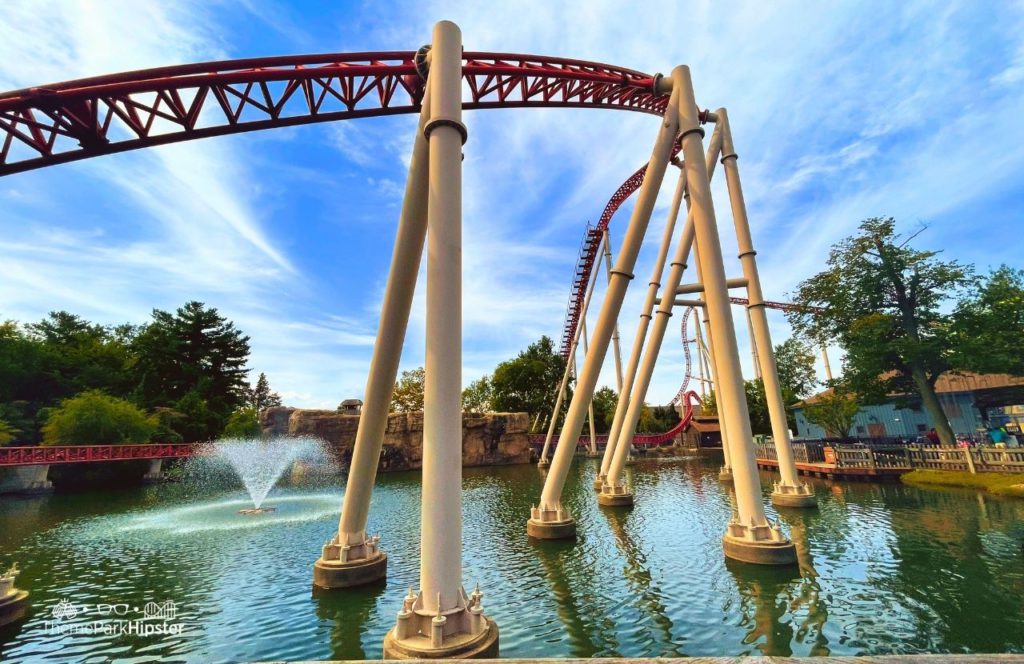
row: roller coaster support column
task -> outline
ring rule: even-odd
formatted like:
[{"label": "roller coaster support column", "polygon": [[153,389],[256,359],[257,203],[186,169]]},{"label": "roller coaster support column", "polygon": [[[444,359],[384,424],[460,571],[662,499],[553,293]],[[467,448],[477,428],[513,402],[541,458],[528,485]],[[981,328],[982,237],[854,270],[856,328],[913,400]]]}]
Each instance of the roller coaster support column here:
[{"label": "roller coaster support column", "polygon": [[[612,340],[613,354],[615,363],[617,387],[618,391],[621,392],[623,383],[623,370],[621,356],[620,338],[617,321],[613,331]],[[606,227],[603,232],[604,248],[604,255],[606,272],[610,284],[613,269],[611,245],[609,230]]]},{"label": "roller coaster support column", "polygon": [[753,335],[751,342],[755,350],[754,355],[760,364],[760,376],[763,380],[775,448],[782,480],[774,486],[772,501],[776,506],[793,507],[815,507],[817,503],[813,491],[799,479],[794,460],[785,411],[770,334],[747,214],[740,181],[736,154],[726,111],[721,108],[718,118],[723,130],[723,155],[722,159],[737,237],[740,259],[747,284],[748,298],[747,313]]},{"label": "roller coaster support column", "polygon": [[[570,360],[567,362],[556,397],[543,448],[537,465],[543,468],[549,466],[549,450],[567,387],[569,379],[574,371],[574,364],[581,333],[585,336],[583,324],[578,324],[575,330],[569,353]],[[591,276],[591,280],[588,285],[580,315],[581,322],[586,318],[599,270],[594,268]]]},{"label": "roller coaster support column", "polygon": [[770,524],[765,515],[755,458],[749,416],[740,368],[739,355],[719,237],[706,165],[704,161],[695,100],[688,67],[679,67],[673,73],[673,90],[679,89],[678,110],[682,135],[682,148],[694,221],[695,236],[701,250],[705,295],[715,347],[720,380],[717,385],[716,396],[720,414],[727,420],[732,449],[731,455],[738,514],[731,519],[723,538],[724,552],[727,557],[758,564],[792,564],[796,562],[795,548],[777,525]]},{"label": "roller coaster support column", "polygon": [[619,385],[619,394],[599,473],[594,482],[594,488],[600,490],[604,484],[614,453],[617,439],[628,407],[630,394],[639,363],[651,316],[656,300],[664,268],[685,190],[685,176],[681,169],[680,173],[649,284],[625,374]]},{"label": "roller coaster support column", "polygon": [[[704,323],[707,353],[710,360],[708,369],[716,396],[716,407],[718,414],[720,432],[724,461],[719,473],[719,481],[729,483],[733,481],[730,446],[726,420],[722,415],[720,403],[717,399],[717,391],[719,383],[719,372],[716,358],[714,341],[712,335],[708,310],[706,303],[701,307]],[[702,284],[705,278],[701,260],[701,256],[699,243],[695,242],[693,247],[694,259],[697,269],[698,279]],[[702,291],[699,296],[702,301],[705,299]]]},{"label": "roller coaster support column", "polygon": [[[643,359],[635,377],[626,413],[616,444],[615,452],[604,484],[598,497],[598,504],[606,506],[628,506],[634,503],[633,494],[623,480],[622,473],[639,418],[657,359],[672,313],[676,291],[682,280],[694,238],[694,219],[690,211],[690,197],[687,193],[688,216],[682,231],[658,307]],[[721,148],[720,130],[716,126],[707,151],[705,173],[712,173]]]},{"label": "roller coaster support column", "polygon": [[426,346],[420,559],[420,593],[409,593],[398,616],[396,626],[384,637],[384,659],[480,658],[498,656],[498,628],[483,614],[479,590],[468,597],[462,586],[462,462],[461,351],[462,344],[461,233],[462,146],[467,134],[461,121],[462,49],[460,29],[453,23],[444,21],[435,24],[429,60],[430,118],[425,130],[429,147]]},{"label": "roller coaster support column", "polygon": [[[597,456],[596,443],[596,434],[594,416],[593,400],[591,398],[588,411],[589,438],[590,442],[589,445],[588,456],[592,457]],[[588,349],[586,318],[586,313],[584,312],[581,317],[580,324],[583,343],[584,358],[589,350]]]},{"label": "roller coaster support column", "polygon": [[576,523],[562,505],[561,496],[590,402],[608,349],[610,339],[621,308],[632,273],[671,154],[678,127],[678,116],[675,111],[677,93],[673,88],[631,217],[594,330],[590,346],[567,413],[553,461],[545,482],[539,506],[532,508],[526,531],[531,536],[543,539],[559,539],[575,537]]},{"label": "roller coaster support column", "polygon": [[428,155],[426,138],[423,133],[429,117],[429,92],[424,96],[408,174],[404,199],[372,358],[347,481],[338,533],[323,548],[321,556],[314,565],[314,585],[323,588],[343,588],[378,582],[386,577],[388,556],[378,547],[378,537],[368,537],[365,532],[371,496],[379,463],[389,411],[414,294],[427,228]]},{"label": "roller coaster support column", "polygon": [[822,355],[825,373],[827,381],[832,381],[833,377],[830,365],[829,358],[826,345],[822,345]]}]

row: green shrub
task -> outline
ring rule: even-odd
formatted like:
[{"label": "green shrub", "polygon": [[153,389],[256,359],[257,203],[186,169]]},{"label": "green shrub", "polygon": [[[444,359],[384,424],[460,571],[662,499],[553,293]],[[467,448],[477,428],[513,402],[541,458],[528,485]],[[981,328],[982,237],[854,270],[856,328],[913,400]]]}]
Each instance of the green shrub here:
[{"label": "green shrub", "polygon": [[49,446],[64,445],[148,443],[158,428],[158,420],[127,401],[112,397],[100,391],[86,391],[64,401],[50,412],[47,422],[43,429],[43,445]]}]

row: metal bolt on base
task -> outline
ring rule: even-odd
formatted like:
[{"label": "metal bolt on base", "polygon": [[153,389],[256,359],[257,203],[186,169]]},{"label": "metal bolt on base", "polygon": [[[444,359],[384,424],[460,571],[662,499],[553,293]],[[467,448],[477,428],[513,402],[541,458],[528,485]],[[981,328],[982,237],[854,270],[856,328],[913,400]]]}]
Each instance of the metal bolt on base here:
[{"label": "metal bolt on base", "polygon": [[720,469],[718,477],[720,482],[725,483],[733,483],[733,476],[731,468],[727,466],[724,466]]}]

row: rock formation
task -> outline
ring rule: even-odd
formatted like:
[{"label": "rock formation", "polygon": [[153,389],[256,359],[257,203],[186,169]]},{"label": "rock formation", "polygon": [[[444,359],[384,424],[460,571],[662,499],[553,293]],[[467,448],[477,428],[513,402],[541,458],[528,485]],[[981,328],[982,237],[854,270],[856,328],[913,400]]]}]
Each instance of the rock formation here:
[{"label": "rock formation", "polygon": [[[526,413],[492,413],[484,415],[465,413],[463,417],[463,466],[479,466],[530,463],[530,450],[528,435],[529,419]],[[313,436],[326,440],[342,467],[348,467],[359,420],[359,415],[345,415],[331,410],[311,410],[282,407],[273,407],[261,412],[260,422],[264,436]],[[423,413],[393,413],[388,418],[380,464],[381,471],[402,471],[422,468]]]}]

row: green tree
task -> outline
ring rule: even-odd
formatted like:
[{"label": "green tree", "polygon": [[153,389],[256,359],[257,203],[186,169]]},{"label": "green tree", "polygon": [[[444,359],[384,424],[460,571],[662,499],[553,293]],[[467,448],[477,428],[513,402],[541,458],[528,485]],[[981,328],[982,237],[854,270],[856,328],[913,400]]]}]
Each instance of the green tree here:
[{"label": "green tree", "polygon": [[810,344],[806,341],[794,336],[774,348],[779,381],[782,388],[784,400],[789,406],[791,399],[797,400],[811,396],[819,384],[816,377],[815,364],[816,356]]},{"label": "green tree", "polygon": [[1024,374],[1024,270],[1016,270],[1004,265],[977,281],[969,294],[960,301],[953,315],[952,329],[955,341],[953,364],[959,369],[981,373],[1007,373],[1019,376]]},{"label": "green tree", "polygon": [[411,370],[403,371],[396,383],[391,402],[391,412],[404,413],[422,411],[424,406],[424,393],[425,371],[422,366]]},{"label": "green tree", "polygon": [[858,233],[836,244],[831,250],[826,270],[800,283],[794,300],[805,308],[788,314],[796,330],[820,343],[836,341],[845,349],[844,376],[854,391],[868,401],[882,402],[889,395],[917,394],[944,444],[954,445],[954,435],[933,386],[941,374],[950,369],[955,339],[948,319],[939,309],[971,282],[972,269],[954,261],[939,261],[936,252],[916,250],[907,245],[912,238],[901,240],[897,235],[893,218],[871,218],[862,223]]},{"label": "green tree", "polygon": [[223,433],[223,437],[228,438],[251,439],[260,438],[261,434],[261,429],[258,419],[258,411],[252,407],[237,409],[229,418]]},{"label": "green tree", "polygon": [[463,390],[462,397],[463,410],[466,412],[477,413],[486,413],[492,411],[492,387],[489,375],[485,375],[479,379],[470,383],[470,385]]},{"label": "green tree", "polygon": [[593,399],[593,403],[595,426],[598,432],[603,433],[608,433],[613,422],[618,400],[618,394],[611,388],[606,386],[598,389],[595,393]]},{"label": "green tree", "polygon": [[136,356],[133,368],[137,383],[137,393],[143,406],[172,406],[184,415],[179,433],[188,440],[202,440],[214,438],[220,434],[230,414],[245,403],[248,387],[244,379],[248,371],[245,367],[249,354],[249,338],[214,309],[193,300],[172,313],[154,309],[151,323],[143,327],[133,341],[132,346]]},{"label": "green tree", "polygon": [[[770,418],[768,412],[766,398],[762,379],[744,381],[744,392],[746,398],[752,434],[771,434]],[[712,389],[703,399],[701,403],[701,414],[719,416],[716,393]]]},{"label": "green tree", "polygon": [[842,438],[847,436],[860,406],[855,396],[850,390],[848,385],[841,381],[832,381],[827,391],[815,397],[813,401],[805,404],[802,408],[803,413],[808,421],[824,429],[827,437]]},{"label": "green tree", "polygon": [[247,403],[249,408],[253,409],[258,413],[267,408],[282,405],[282,401],[279,394],[272,391],[265,373],[261,372],[255,386],[247,391]]},{"label": "green tree", "polygon": [[149,442],[158,425],[156,418],[147,414],[130,402],[113,397],[97,390],[85,392],[65,400],[50,412],[48,420],[43,429],[43,445],[124,444]]},{"label": "green tree", "polygon": [[[553,408],[553,393],[561,382],[566,365],[565,360],[555,351],[553,340],[543,335],[537,342],[531,344],[515,358],[500,363],[495,369],[492,380],[492,404],[495,410],[501,412],[526,412],[532,418],[539,413],[547,413]],[[567,393],[563,401],[562,412],[557,414],[560,419],[571,400],[572,390],[567,388]]]},{"label": "green tree", "polygon": [[0,419],[0,446],[8,445],[10,443],[14,441],[16,436],[19,432],[16,428],[7,421],[3,419]]}]

